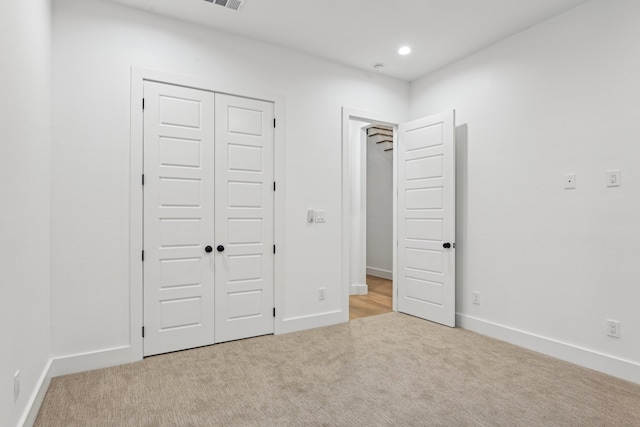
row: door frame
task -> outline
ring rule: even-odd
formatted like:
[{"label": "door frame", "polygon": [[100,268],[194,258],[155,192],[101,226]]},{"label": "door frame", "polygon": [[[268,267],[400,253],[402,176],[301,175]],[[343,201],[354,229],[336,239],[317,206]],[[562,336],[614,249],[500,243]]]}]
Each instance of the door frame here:
[{"label": "door frame", "polygon": [[[397,146],[397,129],[402,120],[398,117],[387,114],[376,113],[347,107],[342,107],[342,252],[343,256],[342,271],[342,313],[344,322],[349,322],[349,298],[351,285],[350,280],[350,267],[353,260],[351,250],[353,245],[352,238],[352,202],[353,194],[352,171],[356,163],[360,163],[363,159],[352,157],[353,150],[352,141],[350,137],[350,120],[368,123],[375,123],[387,125],[394,129],[394,147]],[[397,156],[393,153],[393,241],[393,258],[392,262],[393,270],[392,307],[393,311],[397,311],[397,199]]]},{"label": "door frame", "polygon": [[[144,90],[144,81],[152,81],[207,91],[260,100],[274,103],[274,110],[277,121],[274,131],[274,180],[277,184],[277,190],[274,194],[274,243],[277,247],[277,254],[274,258],[274,304],[275,308],[284,307],[285,273],[285,138],[285,104],[283,96],[258,89],[223,85],[215,81],[139,67],[131,67],[130,130],[130,156],[129,263],[130,306],[129,313],[131,361],[141,360],[143,356],[142,328],[143,324],[143,266],[141,257],[143,246],[143,195],[141,178],[143,169],[143,117],[142,102]],[[274,335],[283,332],[283,310],[276,310],[274,321]]]}]

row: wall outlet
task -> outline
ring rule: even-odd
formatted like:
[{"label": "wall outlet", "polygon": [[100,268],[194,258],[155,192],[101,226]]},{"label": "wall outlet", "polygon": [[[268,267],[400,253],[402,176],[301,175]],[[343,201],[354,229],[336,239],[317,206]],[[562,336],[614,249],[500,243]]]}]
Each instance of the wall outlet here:
[{"label": "wall outlet", "polygon": [[319,300],[325,300],[326,298],[326,288],[322,287],[324,288],[319,288],[318,292],[318,296]]},{"label": "wall outlet", "polygon": [[611,320],[607,319],[607,335],[612,337],[619,338],[620,336],[620,323],[619,321]]},{"label": "wall outlet", "polygon": [[472,300],[473,304],[479,305],[480,303],[480,292],[476,291],[473,291],[472,294]]},{"label": "wall outlet", "polygon": [[315,222],[318,223],[325,223],[326,221],[326,211],[322,210],[316,210],[315,213]]},{"label": "wall outlet", "polygon": [[20,372],[18,369],[14,375],[14,402],[17,401],[20,394]]}]

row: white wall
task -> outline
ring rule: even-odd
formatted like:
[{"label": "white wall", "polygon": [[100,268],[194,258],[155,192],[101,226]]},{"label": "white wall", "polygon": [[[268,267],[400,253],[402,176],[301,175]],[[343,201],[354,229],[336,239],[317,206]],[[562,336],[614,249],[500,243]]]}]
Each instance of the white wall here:
[{"label": "white wall", "polygon": [[367,273],[390,279],[393,268],[393,157],[393,151],[385,151],[381,146],[374,143],[368,143],[366,151],[366,181],[366,261]]},{"label": "white wall", "polygon": [[[0,426],[11,426],[22,424],[48,365],[50,345],[50,181],[50,125],[51,103],[50,93],[51,51],[51,13],[49,0],[3,0],[0,4],[0,185],[0,270],[2,274],[0,292]],[[20,369],[21,391],[18,401],[14,403],[13,376]]]},{"label": "white wall", "polygon": [[[640,60],[640,3],[634,0],[598,0],[587,3],[412,83],[410,115],[414,118],[454,107],[457,112],[458,135],[457,310],[464,325],[526,344],[538,342],[537,349],[557,348],[549,352],[640,382],[640,270],[636,267],[640,258]],[[605,188],[605,170],[622,169],[622,187]],[[617,339],[606,336],[605,318],[621,321],[621,337]],[[563,190],[563,173],[577,173],[577,189]],[[481,305],[471,304],[471,291],[480,291]]]},{"label": "white wall", "polygon": [[[130,70],[132,65],[171,72],[230,85],[260,89],[283,95],[286,99],[286,117],[278,119],[286,128],[286,270],[284,317],[289,319],[341,310],[341,191],[341,109],[342,105],[407,117],[409,84],[400,81],[362,72],[298,53],[104,2],[95,1],[59,0],[54,4],[54,61],[53,66],[54,102],[52,223],[53,351],[55,357],[125,346],[129,343],[129,186]],[[327,224],[306,225],[307,207],[327,210]],[[318,302],[317,288],[327,287],[327,300]]]}]

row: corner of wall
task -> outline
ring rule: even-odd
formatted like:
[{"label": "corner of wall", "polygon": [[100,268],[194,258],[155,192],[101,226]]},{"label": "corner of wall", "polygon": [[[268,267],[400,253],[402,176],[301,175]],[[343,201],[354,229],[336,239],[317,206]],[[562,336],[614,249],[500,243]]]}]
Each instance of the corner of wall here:
[{"label": "corner of wall", "polygon": [[17,426],[29,427],[34,424],[47,392],[52,378],[52,360],[49,359],[39,378],[35,388],[32,393],[26,406],[26,408]]}]

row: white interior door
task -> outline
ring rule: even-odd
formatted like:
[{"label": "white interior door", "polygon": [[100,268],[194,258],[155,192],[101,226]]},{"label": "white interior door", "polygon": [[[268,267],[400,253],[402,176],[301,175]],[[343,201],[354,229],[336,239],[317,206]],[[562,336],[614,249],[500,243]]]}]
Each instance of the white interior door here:
[{"label": "white interior door", "polygon": [[205,247],[214,243],[214,93],[154,82],[144,82],[145,107],[144,116],[144,254],[144,352],[145,356],[210,344],[214,343],[214,264],[213,253],[206,253]]},{"label": "white interior door", "polygon": [[216,182],[215,186],[216,202],[216,251],[215,330],[216,342],[220,342],[273,333],[274,286],[273,282],[274,242],[273,223],[274,185],[273,181],[274,153],[274,103],[220,94],[216,94]]},{"label": "white interior door", "polygon": [[398,311],[453,327],[455,326],[455,167],[454,110],[399,125],[398,134],[398,200],[397,225],[398,229],[397,268]]}]

